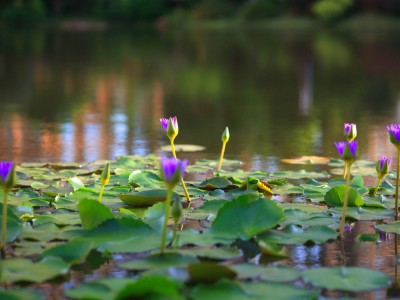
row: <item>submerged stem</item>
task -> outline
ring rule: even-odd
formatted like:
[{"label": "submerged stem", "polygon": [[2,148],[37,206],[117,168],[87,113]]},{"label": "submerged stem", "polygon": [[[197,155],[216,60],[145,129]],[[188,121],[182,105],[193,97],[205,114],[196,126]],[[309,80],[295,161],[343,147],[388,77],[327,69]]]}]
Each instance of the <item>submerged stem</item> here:
[{"label": "submerged stem", "polygon": [[170,205],[172,193],[172,190],[168,188],[167,191],[167,195],[165,203],[165,207],[164,222],[162,231],[161,250],[161,254],[164,254],[166,245],[166,241],[167,229],[170,212]]},{"label": "submerged stem", "polygon": [[[185,183],[182,176],[181,178],[180,178],[180,179],[183,190],[184,190],[185,196],[187,199],[189,203],[189,207],[190,205],[191,199],[187,189]],[[177,157],[174,144],[174,140],[172,139],[170,139],[170,142],[172,154],[175,159],[177,159]]]},{"label": "submerged stem", "polygon": [[400,160],[400,149],[397,149],[397,159],[396,176],[396,184],[395,201],[395,219],[397,222],[398,218],[398,200],[399,192],[398,194],[399,186],[399,178]]},{"label": "submerged stem", "polygon": [[348,203],[348,199],[350,186],[350,177],[351,173],[350,171],[351,165],[346,162],[346,167],[347,171],[346,176],[346,180],[345,191],[344,200],[342,213],[340,227],[340,238],[343,239],[344,231],[344,226],[346,215]]},{"label": "submerged stem", "polygon": [[219,171],[222,165],[222,163],[223,159],[226,146],[226,142],[223,142],[222,145],[222,147],[220,155],[219,163],[217,167],[217,171]]}]

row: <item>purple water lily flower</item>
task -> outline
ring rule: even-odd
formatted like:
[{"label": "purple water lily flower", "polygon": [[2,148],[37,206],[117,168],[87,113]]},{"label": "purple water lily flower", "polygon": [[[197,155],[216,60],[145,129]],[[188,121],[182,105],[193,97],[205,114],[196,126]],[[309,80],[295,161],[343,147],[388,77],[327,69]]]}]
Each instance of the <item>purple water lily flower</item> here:
[{"label": "purple water lily flower", "polygon": [[387,128],[390,138],[390,140],[394,145],[399,146],[400,144],[400,124],[390,124],[392,125],[388,125]]},{"label": "purple water lily flower", "polygon": [[167,133],[169,121],[170,119],[172,122],[172,124],[175,131],[178,131],[178,123],[177,118],[175,115],[174,117],[166,118],[160,118],[160,122],[164,133]]},{"label": "purple water lily flower", "polygon": [[389,158],[385,156],[380,156],[377,162],[376,166],[376,170],[378,174],[379,177],[382,178],[386,176],[390,171],[391,169],[391,163],[392,159],[391,157]]},{"label": "purple water lily flower", "polygon": [[0,162],[0,179],[3,184],[7,179],[13,166],[13,162]]},{"label": "purple water lily flower", "polygon": [[342,142],[334,142],[334,144],[341,158],[342,158],[345,160],[351,160],[355,159],[357,152],[358,141],[354,140],[350,142],[340,141]]},{"label": "purple water lily flower", "polygon": [[183,174],[184,174],[188,164],[188,160],[181,160],[183,161],[173,158],[168,158],[162,157],[161,160],[161,176],[164,180],[167,186],[171,188],[172,187],[176,185]]}]

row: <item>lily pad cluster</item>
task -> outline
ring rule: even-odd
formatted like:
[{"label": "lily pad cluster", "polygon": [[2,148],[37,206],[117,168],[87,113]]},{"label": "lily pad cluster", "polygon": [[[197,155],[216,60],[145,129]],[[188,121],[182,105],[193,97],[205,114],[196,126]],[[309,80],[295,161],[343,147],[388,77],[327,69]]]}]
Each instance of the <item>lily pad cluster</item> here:
[{"label": "lily pad cluster", "polygon": [[[0,289],[0,298],[21,299],[44,299],[36,284],[47,283],[55,285],[65,281],[78,270],[95,270],[110,265],[124,272],[125,276],[107,277],[72,285],[63,292],[70,299],[263,299],[268,295],[274,295],[273,299],[317,299],[324,290],[356,292],[387,288],[391,278],[380,271],[348,266],[320,267],[303,270],[278,263],[281,259],[290,258],[287,247],[293,245],[310,245],[338,242],[338,231],[344,196],[344,180],[325,172],[291,171],[271,172],[243,170],[239,161],[224,160],[224,169],[215,173],[216,161],[204,160],[191,163],[187,170],[195,180],[185,180],[191,203],[185,202],[185,192],[181,187],[176,188],[172,198],[181,198],[184,203],[183,217],[177,239],[160,255],[160,242],[165,215],[166,188],[159,174],[159,157],[124,156],[112,161],[98,161],[86,164],[67,163],[59,164],[25,163],[16,167],[17,183],[8,198],[7,241],[6,258],[2,263],[1,281],[8,289]],[[368,170],[368,162],[361,162],[358,168],[356,162],[353,170],[359,174],[352,179],[349,194],[348,222],[365,221],[379,221],[376,231],[399,233],[400,224],[392,221],[394,214],[394,187],[387,181],[383,182],[376,196],[372,196],[373,187],[364,184],[363,170]],[[105,164],[109,165],[110,177],[107,185],[102,184],[101,176]],[[377,235],[366,235],[359,238],[360,242],[377,242]],[[267,257],[276,262],[261,264],[256,258],[261,256]],[[341,161],[331,161],[335,167],[340,167]],[[171,240],[172,230],[168,229],[167,236]],[[167,224],[173,225],[172,217]],[[97,201],[102,192],[102,201]]]}]

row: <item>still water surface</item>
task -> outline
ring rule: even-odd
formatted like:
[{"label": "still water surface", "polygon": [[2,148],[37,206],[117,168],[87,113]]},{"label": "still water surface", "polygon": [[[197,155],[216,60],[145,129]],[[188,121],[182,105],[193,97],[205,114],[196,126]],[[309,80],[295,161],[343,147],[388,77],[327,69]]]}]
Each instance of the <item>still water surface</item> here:
[{"label": "still water surface", "polygon": [[160,131],[159,117],[178,115],[180,130],[176,143],[202,145],[207,149],[197,157],[217,158],[220,145],[220,136],[225,126],[229,126],[232,135],[227,150],[227,157],[244,160],[250,168],[271,171],[280,167],[279,159],[307,155],[336,156],[333,141],[342,139],[343,122],[357,123],[362,157],[374,160],[381,154],[392,155],[394,151],[387,138],[386,124],[400,121],[400,43],[397,32],[282,31],[247,29],[172,31],[158,32],[151,29],[138,31],[114,30],[99,31],[19,30],[1,29],[0,35],[0,159],[18,161],[92,161],[98,159],[112,159],[119,155],[156,153],[167,141]]},{"label": "still water surface", "polygon": [[[386,124],[400,121],[400,41],[396,32],[281,31],[249,29],[173,31],[158,32],[152,29],[135,31],[117,29],[101,31],[18,30],[0,29],[0,160],[14,160],[18,162],[61,161],[92,161],[98,159],[112,159],[119,155],[159,153],[161,146],[168,143],[160,128],[159,117],[178,115],[180,130],[176,143],[203,145],[207,150],[196,154],[179,154],[191,158],[217,158],[220,147],[220,136],[225,126],[229,126],[231,134],[226,157],[243,160],[246,168],[270,171],[289,167],[280,163],[280,159],[305,155],[336,156],[333,141],[342,139],[343,122],[357,123],[361,158],[374,160],[381,154],[394,155],[394,149],[387,137]],[[353,242],[358,232],[376,232],[371,224],[359,221],[347,239],[345,249],[347,265],[367,267],[384,271],[391,276],[395,276],[397,264],[392,236],[378,244]],[[311,267],[337,265],[340,248],[338,242],[324,245],[293,247],[288,265]],[[90,276],[119,276],[121,271],[109,265]],[[386,297],[387,291],[383,290],[365,295],[371,299]],[[81,280],[89,277],[80,274]]]}]

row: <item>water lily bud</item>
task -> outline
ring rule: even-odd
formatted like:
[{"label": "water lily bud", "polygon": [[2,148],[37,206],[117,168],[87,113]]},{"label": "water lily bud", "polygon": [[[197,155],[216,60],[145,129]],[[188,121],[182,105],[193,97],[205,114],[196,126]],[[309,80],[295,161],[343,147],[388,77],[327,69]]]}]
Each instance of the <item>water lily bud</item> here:
[{"label": "water lily bud", "polygon": [[184,173],[188,164],[188,161],[186,160],[181,161],[177,159],[173,158],[168,159],[163,157],[162,159],[161,157],[161,163],[160,174],[164,181],[167,187],[171,189],[175,187],[179,182],[181,177]]},{"label": "water lily bud", "polygon": [[388,133],[389,133],[390,141],[393,145],[394,144],[398,149],[400,145],[400,124],[392,124],[387,126]]},{"label": "water lily bud", "polygon": [[12,162],[0,162],[0,183],[5,191],[9,191],[10,190],[14,187],[16,183],[15,164]]},{"label": "water lily bud", "polygon": [[388,158],[385,156],[380,156],[376,164],[376,170],[379,178],[383,178],[390,172],[391,168],[391,162],[392,158]]},{"label": "water lily bud", "polygon": [[105,167],[102,172],[100,179],[100,184],[104,186],[108,184],[110,177],[110,168],[109,163],[106,163]]},{"label": "water lily bud", "polygon": [[178,200],[174,200],[172,204],[171,213],[171,215],[174,221],[177,223],[181,220],[183,214],[183,210],[182,205],[180,199]]},{"label": "water lily bud", "polygon": [[356,160],[357,152],[357,148],[358,142],[355,140],[351,142],[344,142],[346,141],[340,142],[336,142],[334,143],[339,154],[341,158],[347,162],[353,162]]},{"label": "water lily bud", "polygon": [[356,124],[349,123],[345,123],[344,126],[344,134],[347,139],[348,142],[350,142],[354,140],[356,138],[357,134]]},{"label": "water lily bud", "polygon": [[222,139],[221,137],[223,143],[227,143],[230,137],[230,135],[228,127],[226,127],[222,135]]},{"label": "water lily bud", "polygon": [[160,121],[162,128],[163,131],[167,136],[170,140],[174,140],[178,134],[179,132],[179,130],[177,118],[176,116],[172,117],[168,118],[170,119],[162,118],[161,117]]}]

